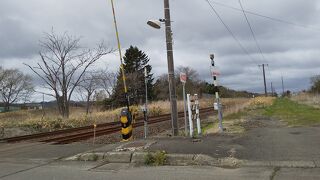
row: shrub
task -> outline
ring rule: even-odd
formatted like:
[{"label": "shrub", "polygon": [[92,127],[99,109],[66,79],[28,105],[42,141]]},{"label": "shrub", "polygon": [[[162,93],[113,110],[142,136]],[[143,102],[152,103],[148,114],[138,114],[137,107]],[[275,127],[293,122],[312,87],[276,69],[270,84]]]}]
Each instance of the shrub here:
[{"label": "shrub", "polygon": [[166,157],[166,152],[164,151],[158,151],[154,153],[152,153],[148,152],[145,157],[145,165],[148,165],[161,166],[165,164],[167,156]]}]

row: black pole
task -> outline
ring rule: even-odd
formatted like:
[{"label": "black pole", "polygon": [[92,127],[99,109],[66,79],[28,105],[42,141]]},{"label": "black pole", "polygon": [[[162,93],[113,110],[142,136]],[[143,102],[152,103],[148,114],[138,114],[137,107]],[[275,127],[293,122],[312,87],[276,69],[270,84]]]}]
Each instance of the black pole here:
[{"label": "black pole", "polygon": [[269,66],[267,65],[269,64],[263,64],[258,66],[262,66],[263,70],[264,86],[265,94],[266,98],[267,96],[267,87],[266,83],[265,70],[265,65]]}]

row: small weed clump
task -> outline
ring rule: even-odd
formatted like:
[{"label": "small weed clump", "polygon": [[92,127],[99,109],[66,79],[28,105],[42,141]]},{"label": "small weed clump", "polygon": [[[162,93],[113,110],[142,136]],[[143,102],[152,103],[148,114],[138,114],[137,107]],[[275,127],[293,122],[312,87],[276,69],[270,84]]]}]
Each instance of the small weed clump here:
[{"label": "small weed clump", "polygon": [[158,151],[154,153],[148,152],[145,157],[144,161],[145,165],[160,166],[164,165],[166,161],[167,155],[166,157],[166,152],[164,151]]}]

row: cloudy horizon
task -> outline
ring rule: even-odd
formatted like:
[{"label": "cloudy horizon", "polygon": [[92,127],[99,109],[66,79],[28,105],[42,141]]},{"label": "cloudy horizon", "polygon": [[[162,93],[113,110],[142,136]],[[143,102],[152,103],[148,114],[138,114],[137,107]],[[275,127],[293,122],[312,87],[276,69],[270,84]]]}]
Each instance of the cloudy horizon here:
[{"label": "cloudy horizon", "polygon": [[[201,79],[211,83],[209,54],[215,53],[215,59],[221,73],[219,84],[237,90],[243,90],[262,93],[264,89],[263,84],[262,69],[257,66],[261,64],[268,64],[266,71],[268,89],[270,92],[270,82],[272,82],[278,93],[282,93],[281,84],[281,76],[283,76],[286,89],[293,91],[298,91],[310,88],[310,77],[320,74],[319,45],[320,20],[319,15],[320,2],[315,0],[304,1],[300,0],[265,0],[261,1],[249,0],[241,0],[244,10],[268,17],[257,16],[251,13],[246,14],[265,58],[262,57],[256,45],[242,12],[238,10],[240,6],[237,0],[224,1],[220,0],[210,0],[215,9],[249,54],[244,53],[237,43],[219,20],[205,0],[170,0],[174,47],[174,59],[175,67],[182,66],[190,66],[198,72]],[[40,49],[39,42],[44,36],[44,32],[50,32],[53,28],[56,33],[60,34],[65,32],[82,38],[80,44],[86,47],[92,48],[103,39],[110,48],[117,48],[113,23],[110,0],[48,0],[44,1],[38,0],[2,0],[0,8],[0,25],[1,29],[0,56],[1,65],[5,68],[17,68],[26,73],[35,76],[23,63],[34,64],[40,60],[38,53]],[[136,46],[149,56],[155,78],[167,72],[167,66],[164,29],[158,30],[148,27],[146,23],[149,19],[163,18],[163,0],[116,0],[115,5],[122,49],[124,51],[131,45]],[[104,57],[95,64],[96,67],[107,67],[112,71],[117,71],[119,67],[119,58],[117,52]],[[40,99],[36,95],[33,99]]]}]

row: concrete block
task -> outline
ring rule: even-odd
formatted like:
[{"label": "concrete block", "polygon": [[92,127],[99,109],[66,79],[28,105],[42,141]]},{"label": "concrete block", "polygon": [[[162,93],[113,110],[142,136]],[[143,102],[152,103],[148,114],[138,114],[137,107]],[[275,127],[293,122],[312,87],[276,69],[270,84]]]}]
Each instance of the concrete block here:
[{"label": "concrete block", "polygon": [[269,161],[254,161],[248,160],[244,160],[241,162],[241,166],[248,167],[269,167],[271,166]]},{"label": "concrete block", "polygon": [[167,154],[166,156],[166,160],[165,164],[168,165],[176,165],[181,166],[190,165],[194,164],[193,160],[194,156],[193,154]]},{"label": "concrete block", "polygon": [[76,161],[80,160],[80,158],[81,154],[78,154],[76,155],[62,159],[65,161]]},{"label": "concrete block", "polygon": [[218,165],[218,161],[217,159],[207,155],[199,154],[195,154],[197,155],[194,155],[193,163],[197,165]]},{"label": "concrete block", "polygon": [[145,160],[145,156],[147,155],[147,152],[135,152],[132,154],[131,163],[142,164],[144,164]]},{"label": "concrete block", "polygon": [[79,160],[84,161],[96,161],[100,160],[104,158],[104,153],[84,153],[86,154],[82,154],[79,158]]},{"label": "concrete block", "polygon": [[239,167],[242,163],[243,165],[243,160],[240,160],[236,158],[230,157],[226,158],[222,158],[218,160],[219,162],[218,166],[227,167]]},{"label": "concrete block", "polygon": [[312,168],[316,167],[316,164],[312,161],[270,161],[270,165],[274,167],[281,167],[298,168]]},{"label": "concrete block", "polygon": [[132,152],[107,152],[104,157],[105,160],[110,163],[129,163],[131,162]]}]

